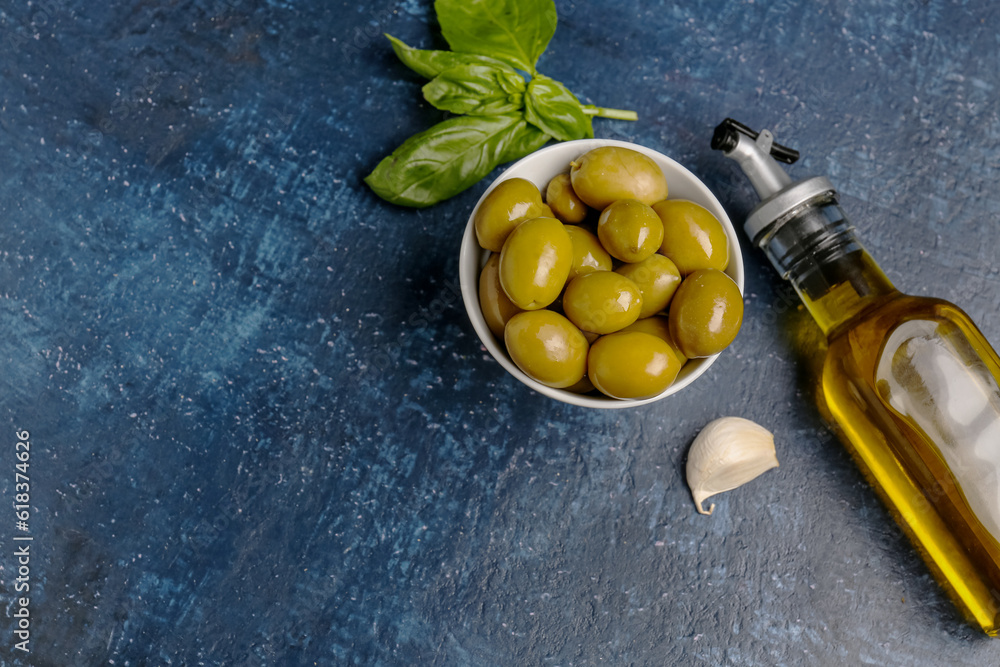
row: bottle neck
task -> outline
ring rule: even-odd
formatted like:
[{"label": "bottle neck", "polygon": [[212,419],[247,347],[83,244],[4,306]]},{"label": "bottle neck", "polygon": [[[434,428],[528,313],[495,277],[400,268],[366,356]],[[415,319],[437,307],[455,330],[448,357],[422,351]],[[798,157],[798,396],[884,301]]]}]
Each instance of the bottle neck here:
[{"label": "bottle neck", "polygon": [[851,225],[831,192],[807,202],[801,207],[765,230],[756,241],[782,276],[790,281],[810,313],[828,338],[833,336],[859,315],[899,294],[891,282],[855,237]]}]

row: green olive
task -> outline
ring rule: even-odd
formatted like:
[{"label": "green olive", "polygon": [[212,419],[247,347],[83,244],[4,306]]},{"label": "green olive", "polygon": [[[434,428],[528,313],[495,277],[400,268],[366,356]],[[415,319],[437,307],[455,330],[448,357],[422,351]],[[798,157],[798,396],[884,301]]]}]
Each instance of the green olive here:
[{"label": "green olive", "polygon": [[721,222],[709,211],[696,203],[685,200],[669,200],[657,203],[652,207],[662,221],[664,231],[660,253],[672,259],[684,276],[701,268],[711,268],[723,271],[729,264],[729,246],[727,237]]},{"label": "green olive", "polygon": [[639,318],[648,318],[666,309],[681,281],[681,275],[677,267],[670,259],[659,254],[653,254],[640,262],[622,265],[614,271],[633,281],[638,287],[642,296],[642,309]]},{"label": "green olive", "polygon": [[638,287],[629,279],[617,273],[606,271],[589,273],[573,279],[568,285],[563,296],[562,305],[567,317],[581,330],[599,334],[607,334],[617,331],[634,322],[638,317],[642,307],[642,298]]},{"label": "green olive", "polygon": [[666,341],[651,334],[638,331],[623,331],[600,337],[591,347],[588,357],[588,377],[597,389],[608,396],[621,399],[642,399],[658,395],[668,388],[676,377],[681,367],[681,363]]},{"label": "green olive", "polygon": [[538,310],[518,313],[509,320],[504,330],[504,338],[507,349],[514,363],[531,378],[550,387],[561,388],[571,387],[580,383],[585,375],[589,345],[582,332],[563,316],[548,310]]},{"label": "green olive", "polygon": [[612,258],[602,246],[597,236],[583,228],[568,224],[565,228],[570,237],[573,248],[573,259],[569,277],[570,281],[577,276],[596,271],[609,271],[613,268]]},{"label": "green olive", "polygon": [[661,246],[663,235],[663,225],[655,211],[649,206],[635,199],[620,199],[610,204],[602,211],[598,223],[597,234],[603,246],[614,257],[624,262],[635,263],[640,262],[655,253]]},{"label": "green olive", "polygon": [[592,382],[590,382],[589,377],[585,374],[583,378],[577,383],[571,386],[565,388],[567,391],[578,394],[586,394],[596,390]]},{"label": "green olive", "polygon": [[481,247],[494,252],[500,252],[507,236],[524,220],[542,216],[552,217],[550,209],[543,203],[539,189],[531,182],[522,178],[511,178],[500,183],[484,197],[474,216],[474,225],[478,241]]},{"label": "green olive", "polygon": [[503,336],[503,332],[507,321],[515,314],[522,311],[513,304],[500,285],[499,276],[499,253],[492,253],[489,258],[481,273],[479,283],[479,295],[481,310],[488,326],[493,334],[499,338]]},{"label": "green olive", "polygon": [[502,288],[514,305],[524,310],[534,310],[543,308],[557,299],[564,287],[572,265],[573,251],[572,243],[564,225],[555,218],[540,217],[522,222],[508,237],[503,246],[499,262],[499,275]]},{"label": "green olive", "polygon": [[572,187],[569,173],[561,173],[550,180],[545,190],[545,203],[551,208],[555,217],[567,224],[579,224],[588,216],[589,209],[576,194]]},{"label": "green olive", "polygon": [[669,312],[669,325],[671,334],[679,349],[688,358],[707,357],[722,351],[734,340],[742,324],[743,310],[743,298],[736,283],[726,274],[716,269],[699,269],[685,277],[672,299]]},{"label": "green olive", "polygon": [[687,359],[677,346],[669,330],[669,322],[668,317],[661,315],[654,315],[654,316],[639,319],[632,324],[622,329],[623,332],[636,331],[650,334],[660,338],[668,343],[672,351],[678,359],[678,363],[683,366]]},{"label": "green olive", "polygon": [[614,201],[629,198],[638,200],[648,205],[666,199],[668,194],[668,185],[662,170],[654,160],[642,153],[622,147],[606,146],[593,149],[571,163],[570,177],[573,189],[582,201],[592,208],[602,210]]}]

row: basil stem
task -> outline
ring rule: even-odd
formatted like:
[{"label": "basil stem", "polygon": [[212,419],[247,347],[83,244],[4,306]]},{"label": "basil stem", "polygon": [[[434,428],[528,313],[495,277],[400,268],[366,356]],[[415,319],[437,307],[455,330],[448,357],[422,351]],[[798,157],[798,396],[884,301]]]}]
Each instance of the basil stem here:
[{"label": "basil stem", "polygon": [[600,107],[593,105],[584,105],[583,110],[587,115],[600,117],[617,120],[635,121],[639,118],[635,111]]}]

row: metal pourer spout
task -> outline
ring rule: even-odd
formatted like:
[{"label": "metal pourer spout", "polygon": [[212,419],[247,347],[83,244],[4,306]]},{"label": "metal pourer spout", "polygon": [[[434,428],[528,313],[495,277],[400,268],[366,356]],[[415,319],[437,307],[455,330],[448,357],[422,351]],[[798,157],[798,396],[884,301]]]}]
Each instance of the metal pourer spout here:
[{"label": "metal pourer spout", "polygon": [[799,157],[798,151],[776,143],[772,134],[767,130],[758,132],[728,117],[716,129],[712,139],[712,148],[723,152],[725,156],[737,162],[747,176],[761,199],[760,203],[749,213],[743,229],[753,241],[758,244],[765,232],[773,232],[789,215],[819,197],[836,200],[836,192],[826,177],[816,177],[794,182],[779,163],[793,164]]},{"label": "metal pourer spout", "polygon": [[712,141],[712,149],[722,150],[725,156],[736,161],[750,180],[762,201],[791,184],[792,180],[776,160],[789,164],[795,163],[799,156],[798,152],[775,143],[771,132],[765,129],[758,133],[733,119],[727,118],[716,128]]}]

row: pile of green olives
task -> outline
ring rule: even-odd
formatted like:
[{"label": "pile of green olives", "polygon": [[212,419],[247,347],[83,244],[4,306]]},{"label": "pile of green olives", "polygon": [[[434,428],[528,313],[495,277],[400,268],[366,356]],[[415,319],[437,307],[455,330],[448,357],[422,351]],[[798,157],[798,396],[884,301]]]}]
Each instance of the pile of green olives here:
[{"label": "pile of green olives", "polygon": [[501,182],[481,201],[473,220],[479,245],[492,253],[480,275],[479,296],[482,312],[492,333],[503,341],[512,360],[528,376],[545,385],[580,393],[597,392],[616,399],[641,399],[659,395],[673,383],[687,360],[715,355],[734,341],[743,321],[743,299],[737,284],[725,273],[731,252],[723,226],[710,211],[691,201],[668,198],[668,182],[656,161],[640,152],[616,145],[589,150],[548,182],[543,191],[527,179],[511,178]]}]

